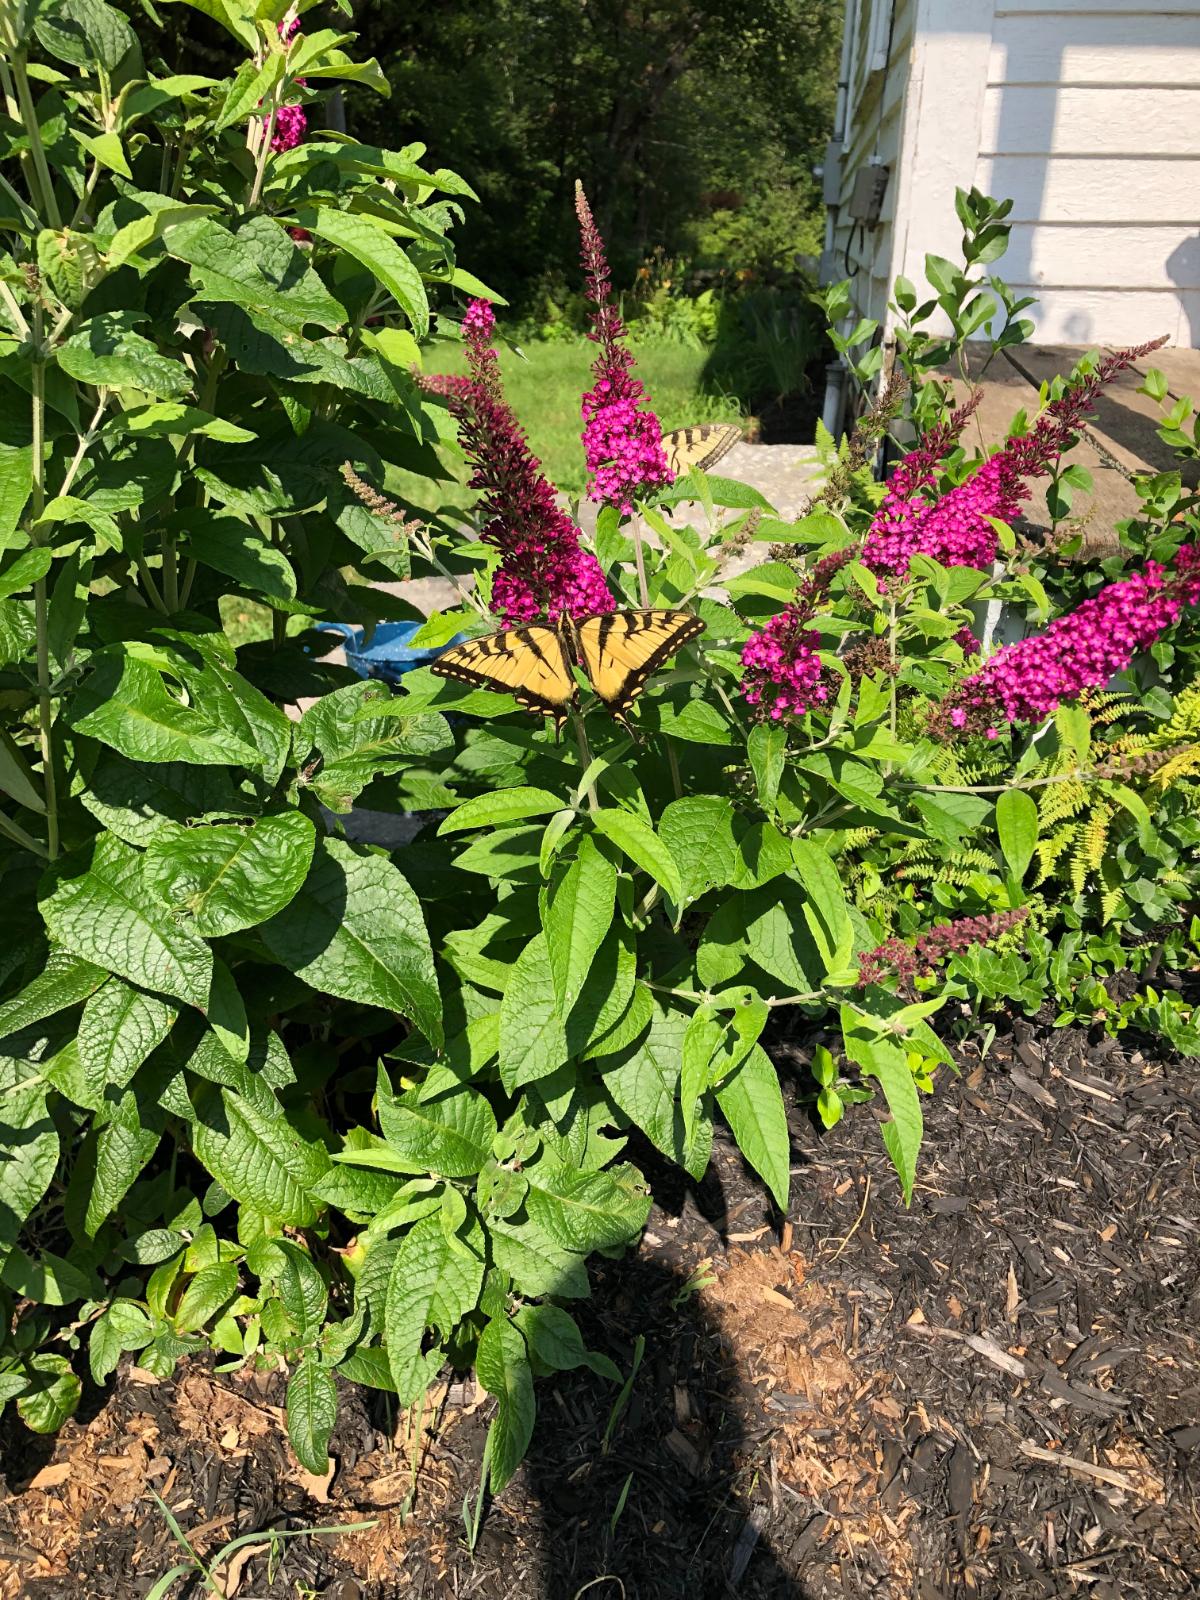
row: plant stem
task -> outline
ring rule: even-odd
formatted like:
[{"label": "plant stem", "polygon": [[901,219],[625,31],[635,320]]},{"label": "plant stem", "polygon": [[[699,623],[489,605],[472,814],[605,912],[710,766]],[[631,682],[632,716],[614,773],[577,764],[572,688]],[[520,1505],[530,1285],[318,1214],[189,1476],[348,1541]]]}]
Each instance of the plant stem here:
[{"label": "plant stem", "polygon": [[32,167],[37,177],[40,207],[49,226],[55,229],[61,229],[61,218],[45,153],[36,112],[30,92],[25,66],[25,52],[19,48],[12,55],[12,72],[17,102],[29,141]]},{"label": "plant stem", "polygon": [[[578,711],[572,711],[571,715],[579,751],[582,770],[586,773],[592,765],[592,758],[587,738],[583,716]],[[587,785],[586,794],[589,810],[595,813],[599,808],[593,781]]]},{"label": "plant stem", "polygon": [[271,143],[274,133],[277,111],[277,107],[273,105],[270,110],[266,124],[260,131],[260,143],[253,183],[246,205],[247,211],[254,211],[260,202],[265,176],[266,167],[271,151]]},{"label": "plant stem", "polygon": [[167,610],[152,573],[143,556],[139,555],[134,557],[137,569],[148,598],[155,609],[163,615],[167,615]]},{"label": "plant stem", "polygon": [[[34,584],[37,689],[39,740],[43,771],[42,777],[47,829],[47,853],[50,860],[56,859],[59,846],[59,834],[48,626],[48,591],[44,575]],[[45,349],[43,339],[43,314],[40,300],[35,300],[32,309],[33,358],[31,365],[32,399],[32,443],[31,540],[36,545],[42,541],[33,530],[45,507]]]},{"label": "plant stem", "polygon": [[108,389],[102,387],[99,392],[99,398],[96,409],[85,433],[80,435],[76,451],[68,467],[58,493],[60,497],[68,494],[81,465],[99,430],[99,424],[108,403],[109,393]]},{"label": "plant stem", "polygon": [[175,613],[179,608],[178,565],[177,547],[175,535],[171,533],[163,533],[161,558],[162,562],[162,594],[167,613]]},{"label": "plant stem", "polygon": [[644,557],[642,534],[642,521],[640,513],[635,513],[632,521],[631,528],[634,544],[640,601],[641,606],[644,610],[649,607],[649,599]]}]

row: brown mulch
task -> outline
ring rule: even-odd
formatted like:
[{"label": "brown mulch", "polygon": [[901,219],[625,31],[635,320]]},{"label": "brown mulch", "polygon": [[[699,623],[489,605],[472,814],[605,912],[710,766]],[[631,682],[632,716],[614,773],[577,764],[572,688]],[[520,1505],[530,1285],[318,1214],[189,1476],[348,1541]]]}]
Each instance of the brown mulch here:
[{"label": "brown mulch", "polygon": [[[442,1393],[413,1483],[408,1419],[391,1417],[383,1396],[344,1390],[330,1483],[299,1470],[280,1431],[281,1375],[214,1374],[197,1361],[163,1384],[127,1367],[109,1397],[91,1396],[57,1441],[37,1441],[6,1416],[1,1438],[7,1495],[0,1503],[0,1600],[139,1600],[180,1554],[149,1492],[156,1490],[206,1557],[243,1532],[373,1521],[375,1527],[264,1546],[216,1574],[231,1596],[347,1600],[484,1596],[488,1600],[679,1600],[979,1596],[983,1600],[1200,1596],[1200,1061],[1161,1060],[1073,1030],[1035,1030],[1019,1022],[925,1100],[926,1139],[914,1205],[905,1211],[870,1107],[856,1107],[832,1134],[817,1133],[803,1104],[795,1107],[792,1216],[777,1217],[724,1139],[700,1188],[654,1168],[657,1205],[639,1250],[623,1261],[596,1261],[593,1300],[580,1312],[587,1340],[629,1370],[635,1334],[645,1334],[645,1361],[606,1448],[614,1386],[581,1372],[539,1386],[539,1423],[529,1460],[489,1514],[476,1552],[466,1551],[458,1511],[476,1484],[490,1403]],[[804,1089],[805,1040],[773,1042],[787,1088]]]}]

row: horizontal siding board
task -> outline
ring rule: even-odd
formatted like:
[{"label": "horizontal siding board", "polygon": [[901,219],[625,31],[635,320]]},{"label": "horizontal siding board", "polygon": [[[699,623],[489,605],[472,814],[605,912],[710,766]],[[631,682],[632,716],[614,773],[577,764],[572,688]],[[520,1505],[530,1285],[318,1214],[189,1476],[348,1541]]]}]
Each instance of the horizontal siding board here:
[{"label": "horizontal siding board", "polygon": [[1064,227],[1048,223],[1015,225],[1002,269],[1005,280],[1047,286],[1147,289],[1200,288],[1200,234],[1194,225],[1129,226],[1116,229],[1107,225]]},{"label": "horizontal siding board", "polygon": [[1195,13],[1195,0],[1157,0],[1154,5],[1139,5],[1130,0],[1001,0],[996,9],[997,17],[1012,15],[1032,16],[1063,15],[1075,18],[1090,14],[1123,14],[1142,17],[1148,13],[1183,15]]},{"label": "horizontal siding board", "polygon": [[1195,155],[1200,124],[1200,89],[1184,88],[1127,89],[1098,87],[1064,88],[1049,85],[990,87],[985,95],[980,148],[983,154],[1049,153],[1083,155]]},{"label": "horizontal siding board", "polygon": [[1190,223],[1200,217],[1200,150],[1193,159],[1157,160],[1153,158],[1086,158],[1031,156],[997,156],[980,158],[975,181],[985,193],[1013,200],[1012,220],[1084,223]]},{"label": "horizontal siding board", "polygon": [[996,20],[988,72],[989,83],[1100,84],[1200,85],[1200,6],[1189,16],[1167,16],[1151,11],[1138,15],[1098,15],[1000,16]]},{"label": "horizontal siding board", "polygon": [[1035,320],[1034,342],[1121,346],[1144,342],[1165,334],[1176,344],[1200,346],[1200,291],[1166,291],[1057,288],[1046,290],[1033,286],[1030,291],[1038,295],[1038,304],[1025,313]]}]

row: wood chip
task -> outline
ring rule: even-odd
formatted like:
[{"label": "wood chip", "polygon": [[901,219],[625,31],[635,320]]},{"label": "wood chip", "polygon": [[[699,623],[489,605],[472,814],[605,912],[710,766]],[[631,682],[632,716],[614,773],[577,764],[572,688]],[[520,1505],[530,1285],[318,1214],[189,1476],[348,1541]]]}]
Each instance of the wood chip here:
[{"label": "wood chip", "polygon": [[45,1490],[56,1486],[70,1477],[73,1469],[71,1462],[59,1462],[50,1464],[40,1469],[29,1482],[28,1489]]},{"label": "wood chip", "polygon": [[1018,1447],[1023,1455],[1040,1462],[1058,1467],[1112,1486],[1131,1494],[1137,1492],[1135,1485],[1123,1474],[1076,1457],[1043,1448],[1030,1441],[1020,1441]]}]

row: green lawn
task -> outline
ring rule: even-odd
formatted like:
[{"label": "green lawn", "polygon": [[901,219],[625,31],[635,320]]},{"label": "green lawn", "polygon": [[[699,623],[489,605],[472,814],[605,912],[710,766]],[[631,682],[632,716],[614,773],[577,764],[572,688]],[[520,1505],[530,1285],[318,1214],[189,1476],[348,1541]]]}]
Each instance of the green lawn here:
[{"label": "green lawn", "polygon": [[[566,492],[581,493],[585,478],[581,443],[580,398],[591,385],[590,367],[597,348],[582,339],[572,342],[535,342],[524,346],[521,353],[501,348],[501,367],[506,395],[528,434],[533,449],[553,482]],[[702,393],[701,384],[708,353],[675,343],[657,342],[637,345],[637,374],[642,378],[665,430],[698,422],[743,420],[740,406],[730,396]],[[465,370],[464,352],[458,343],[442,342],[426,352],[425,369],[430,372],[457,372]]]}]

